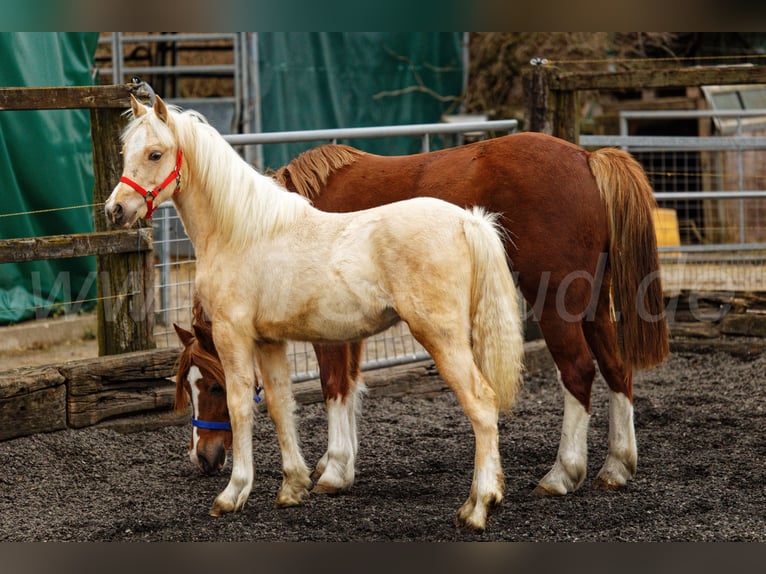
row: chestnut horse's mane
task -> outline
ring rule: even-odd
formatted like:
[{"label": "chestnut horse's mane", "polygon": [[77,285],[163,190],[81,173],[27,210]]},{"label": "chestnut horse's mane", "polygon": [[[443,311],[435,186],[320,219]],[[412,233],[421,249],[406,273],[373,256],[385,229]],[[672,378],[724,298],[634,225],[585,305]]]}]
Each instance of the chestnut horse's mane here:
[{"label": "chestnut horse's mane", "polygon": [[357,149],[343,144],[326,144],[315,147],[303,152],[287,164],[271,174],[274,179],[281,185],[309,199],[316,197],[334,171],[353,163],[366,152]]},{"label": "chestnut horse's mane", "polygon": [[192,366],[196,366],[202,371],[207,372],[214,378],[223,384],[225,380],[224,372],[215,348],[208,348],[196,334],[200,332],[205,334],[205,339],[212,342],[212,325],[205,313],[200,302],[195,296],[192,313],[193,317],[192,323],[195,334],[193,342],[184,348],[177,362],[176,391],[174,409],[181,412],[188,404],[189,400],[183,384]]}]

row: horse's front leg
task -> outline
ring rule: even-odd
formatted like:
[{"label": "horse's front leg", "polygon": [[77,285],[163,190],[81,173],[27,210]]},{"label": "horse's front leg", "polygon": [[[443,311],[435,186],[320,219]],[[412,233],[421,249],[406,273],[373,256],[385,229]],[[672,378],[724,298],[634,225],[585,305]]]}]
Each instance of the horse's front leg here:
[{"label": "horse's front leg", "polygon": [[309,495],[308,489],[311,484],[309,472],[299,447],[297,430],[295,422],[295,405],[286,352],[286,344],[282,342],[258,342],[256,346],[256,356],[258,360],[263,380],[264,392],[269,414],[275,427],[282,456],[283,481],[275,502],[275,507],[287,507],[301,504]]},{"label": "horse's front leg", "polygon": [[227,404],[232,430],[233,465],[230,480],[226,487],[215,500],[210,512],[212,517],[242,509],[251,491],[254,477],[252,439],[253,410],[252,401],[255,383],[254,378],[253,343],[251,339],[239,333],[221,320],[213,325],[215,342],[226,377],[227,393]]}]

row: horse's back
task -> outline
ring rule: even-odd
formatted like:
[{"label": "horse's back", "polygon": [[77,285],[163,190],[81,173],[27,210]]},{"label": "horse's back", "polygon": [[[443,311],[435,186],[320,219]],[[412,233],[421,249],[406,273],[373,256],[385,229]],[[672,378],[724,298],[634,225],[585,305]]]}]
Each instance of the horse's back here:
[{"label": "horse's back", "polygon": [[[383,156],[365,154],[328,176],[323,191],[314,198],[314,205],[321,210],[340,212],[359,210],[418,196],[431,196],[464,207],[477,205],[502,215],[501,222],[508,232],[506,248],[514,271],[518,271],[521,285],[527,294],[536,294],[541,276],[548,271],[561,276],[557,280],[576,270],[596,271],[597,255],[608,247],[608,228],[602,198],[588,165],[588,151],[563,140],[537,133],[520,133],[443,150],[406,156]],[[578,249],[572,249],[572,241],[577,241]]]}]

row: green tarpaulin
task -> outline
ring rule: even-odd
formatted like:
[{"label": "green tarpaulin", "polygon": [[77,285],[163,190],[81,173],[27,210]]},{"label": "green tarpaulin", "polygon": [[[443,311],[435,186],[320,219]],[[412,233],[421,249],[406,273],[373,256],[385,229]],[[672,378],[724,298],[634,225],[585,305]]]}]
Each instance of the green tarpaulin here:
[{"label": "green tarpaulin", "polygon": [[[263,132],[395,125],[440,122],[443,114],[456,109],[456,98],[461,96],[463,84],[461,32],[324,32],[308,33],[260,32],[258,36],[259,68]],[[420,143],[417,138],[341,140],[369,152],[390,155],[420,152]],[[279,168],[302,151],[323,142],[264,146],[264,168]]]},{"label": "green tarpaulin", "polygon": [[[0,239],[93,232],[93,207],[58,210],[93,203],[93,177],[89,114],[87,110],[0,111]],[[93,83],[92,73],[98,33],[0,33],[0,87],[23,87],[88,85]],[[0,265],[0,325],[38,316],[44,316],[65,302],[94,298],[95,261],[92,257]]]}]

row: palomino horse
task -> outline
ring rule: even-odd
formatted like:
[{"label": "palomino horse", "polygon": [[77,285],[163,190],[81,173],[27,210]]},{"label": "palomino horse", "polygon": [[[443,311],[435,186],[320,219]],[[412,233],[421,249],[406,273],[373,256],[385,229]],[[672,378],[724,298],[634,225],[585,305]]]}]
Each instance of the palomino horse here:
[{"label": "palomino horse", "polygon": [[[567,142],[541,134],[522,133],[440,151],[401,157],[381,157],[341,145],[323,145],[307,151],[276,172],[275,178],[287,188],[311,199],[315,207],[335,213],[356,210],[421,195],[434,196],[464,206],[479,205],[504,215],[506,248],[512,269],[540,327],[558,370],[564,396],[564,420],[556,462],[535,489],[538,494],[563,494],[577,489],[585,480],[591,388],[595,373],[592,353],[610,389],[608,454],[593,486],[608,488],[623,486],[636,472],[637,453],[633,420],[632,370],[650,367],[664,360],[668,347],[652,213],[655,203],[649,182],[639,164],[625,151],[607,148],[590,153]],[[353,484],[356,446],[355,419],[361,343],[338,346],[315,344],[328,416],[328,451],[316,469],[317,489],[332,491],[348,489]],[[224,429],[205,433],[205,451],[219,457],[231,435]],[[221,413],[222,398],[202,391],[198,394],[200,403]]]},{"label": "palomino horse", "polygon": [[403,320],[432,357],[443,379],[454,391],[473,428],[475,439],[474,473],[470,494],[457,513],[457,523],[477,530],[485,529],[488,510],[503,499],[504,479],[499,456],[498,412],[512,407],[521,376],[523,347],[517,295],[495,218],[478,207],[468,211],[434,198],[417,198],[358,212],[341,214],[322,212],[249,166],[199,114],[169,109],[158,96],[152,109],[132,99],[133,118],[123,134],[123,175],[104,206],[108,219],[116,226],[128,227],[150,215],[155,205],[172,198],[197,255],[196,291],[212,322],[214,339],[226,379],[226,398],[232,429],[233,466],[229,482],[212,504],[212,516],[241,509],[253,485],[252,414],[256,362],[261,375],[269,414],[275,426],[282,455],[283,481],[276,499],[276,506],[298,505],[308,496],[311,480],[298,443],[285,340],[302,340],[331,343],[361,340]]}]

